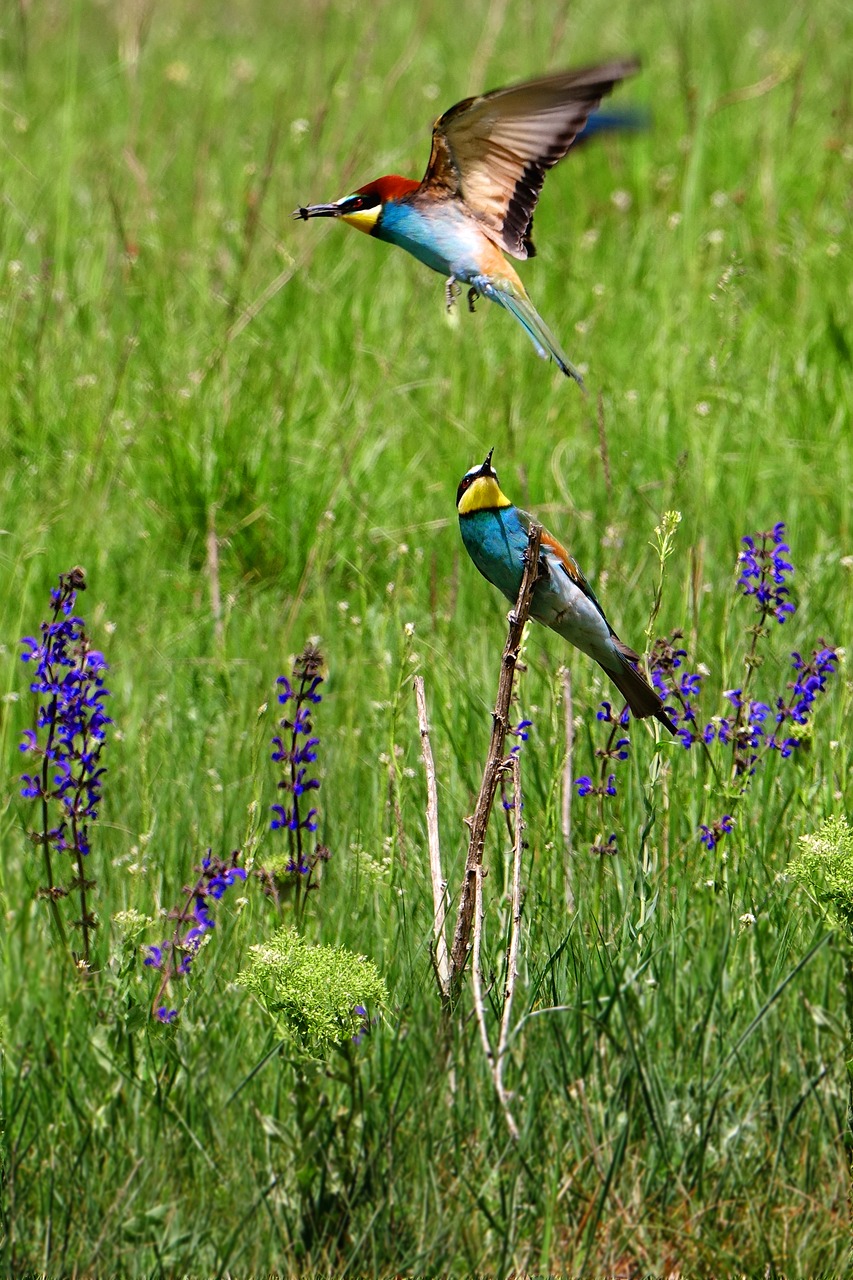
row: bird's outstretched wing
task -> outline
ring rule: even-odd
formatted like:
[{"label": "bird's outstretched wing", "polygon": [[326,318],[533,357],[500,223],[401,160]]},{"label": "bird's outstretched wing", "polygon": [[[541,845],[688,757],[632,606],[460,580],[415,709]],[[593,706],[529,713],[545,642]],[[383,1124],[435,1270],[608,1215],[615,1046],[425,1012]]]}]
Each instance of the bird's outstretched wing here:
[{"label": "bird's outstretched wing", "polygon": [[563,157],[599,102],[623,79],[638,70],[638,61],[628,58],[582,69],[559,73],[464,100],[446,111],[434,124],[431,155],[421,188],[463,199],[498,245],[515,258],[524,259],[535,253],[530,237],[533,214],[547,171]]}]

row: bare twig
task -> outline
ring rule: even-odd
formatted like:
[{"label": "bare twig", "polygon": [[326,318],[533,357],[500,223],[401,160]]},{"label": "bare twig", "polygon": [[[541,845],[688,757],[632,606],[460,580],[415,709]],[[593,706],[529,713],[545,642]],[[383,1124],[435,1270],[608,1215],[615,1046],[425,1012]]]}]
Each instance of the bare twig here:
[{"label": "bare twig", "polygon": [[474,875],[475,879],[473,919],[472,970],[472,986],[474,1009],[485,1056],[491,1073],[495,1074],[495,1058],[492,1050],[486,1023],[481,968],[481,952],[482,930],[484,914],[482,899],[482,880],[485,872],[482,866],[477,866]]},{"label": "bare twig", "polygon": [[486,831],[500,774],[505,767],[504,750],[514,678],[524,627],[528,617],[533,592],[539,572],[539,559],[542,531],[540,526],[531,523],[523,576],[516,606],[509,616],[509,631],[503,654],[490,743],[479,794],[474,814],[470,822],[471,832],[450,960],[451,993],[458,991],[467,961],[473,919],[478,870],[482,864]]},{"label": "bare twig", "polygon": [[565,846],[565,898],[568,911],[573,914],[575,908],[571,869],[572,848],[573,748],[574,744],[573,701],[571,671],[567,668],[562,668],[565,745],[565,757],[562,782],[561,823]]},{"label": "bare twig", "polygon": [[515,827],[511,900],[512,915],[503,1008],[495,1069],[494,1073],[496,1090],[512,1137],[517,1141],[520,1133],[510,1110],[510,1098],[503,1081],[503,1071],[509,1044],[512,1007],[516,982],[518,975],[518,959],[522,903],[521,874],[523,843],[523,832],[520,757],[516,754],[512,759],[512,777],[514,792],[514,809]]},{"label": "bare twig", "polygon": [[430,869],[434,906],[434,966],[442,1000],[446,1002],[450,997],[450,968],[445,933],[445,923],[448,906],[447,885],[442,873],[440,850],[438,818],[438,804],[435,767],[431,747],[423,676],[414,676],[414,685],[427,789],[427,805],[426,814]]},{"label": "bare twig", "polygon": [[709,109],[709,116],[729,106],[764,96],[794,77],[801,71],[803,62],[799,61],[787,64],[780,71],[772,73],[761,80],[748,86],[744,86],[721,96]]}]

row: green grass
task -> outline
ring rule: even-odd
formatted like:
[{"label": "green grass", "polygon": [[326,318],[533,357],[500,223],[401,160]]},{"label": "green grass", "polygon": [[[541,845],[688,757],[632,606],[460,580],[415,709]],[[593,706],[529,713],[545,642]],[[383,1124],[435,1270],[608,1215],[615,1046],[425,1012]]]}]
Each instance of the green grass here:
[{"label": "green grass", "polygon": [[[519,703],[536,727],[523,752],[526,828],[524,936],[509,1084],[522,1138],[510,1142],[466,997],[444,1025],[428,958],[431,918],[420,745],[409,676],[423,672],[432,721],[445,869],[455,893],[490,726],[506,607],[463,556],[452,502],[459,477],[493,445],[502,483],[571,546],[623,639],[641,647],[658,570],[652,532],[666,509],[683,512],[656,632],[683,626],[692,664],[705,663],[705,712],[739,679],[748,607],[733,598],[739,537],[784,519],[795,562],[796,616],[773,636],[760,677],[768,694],[785,687],[790,651],[851,636],[851,359],[849,15],[843,5],[592,6],[221,4],[104,7],[73,3],[10,7],[0,20],[0,458],[0,698],[3,989],[1,1258],[7,1272],[159,1274],[547,1272],[838,1275],[848,1266],[844,962],[824,917],[783,873],[799,837],[844,808],[851,784],[851,689],[844,666],[817,710],[811,749],[757,777],[722,861],[701,847],[695,830],[725,810],[702,760],[637,728],[606,830],[619,830],[620,856],[595,860],[596,807],[574,798],[571,853],[559,825],[564,743],[559,664],[573,673],[576,775],[595,767],[600,673],[550,633],[530,631]],[[511,319],[487,304],[446,324],[441,281],[406,256],[335,226],[291,222],[296,204],[333,198],[385,171],[421,174],[432,118],[462,96],[546,69],[636,50],[644,73],[620,95],[652,110],[652,129],[583,150],[549,176],[536,218],[538,258],[521,269],[537,307],[587,374],[588,398],[542,362]],[[156,982],[111,918],[130,907],[156,918],[141,941],[154,942],[204,850],[230,853],[263,818],[257,862],[278,846],[263,817],[277,795],[267,745],[275,724],[274,680],[309,636],[318,636],[329,670],[315,724],[322,740],[321,836],[334,853],[302,925],[309,942],[341,944],[374,960],[391,993],[384,1019],[358,1049],[311,1070],[276,1048],[272,1022],[234,978],[280,921],[253,886],[243,911],[223,898],[218,928],[185,988],[174,1028],[142,1019]],[[105,798],[90,860],[99,917],[95,979],[81,984],[53,946],[28,802],[19,798],[20,734],[34,716],[16,640],[37,630],[57,575],[79,562],[89,575],[82,607],[113,689]],[[495,819],[486,851],[486,969],[497,1014],[509,920],[507,839]],[[220,540],[221,627],[213,617],[206,545],[212,527]],[[600,396],[609,471],[604,467],[597,416]],[[577,910],[564,906],[569,871]]]}]

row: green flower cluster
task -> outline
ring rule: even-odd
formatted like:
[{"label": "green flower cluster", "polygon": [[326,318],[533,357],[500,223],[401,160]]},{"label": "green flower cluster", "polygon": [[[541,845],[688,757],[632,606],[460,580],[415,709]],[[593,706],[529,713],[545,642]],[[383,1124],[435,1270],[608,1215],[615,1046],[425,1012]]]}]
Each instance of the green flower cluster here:
[{"label": "green flower cluster", "polygon": [[332,1050],[349,1042],[359,1043],[370,1024],[370,1018],[387,999],[387,989],[375,965],[366,958],[334,946],[309,946],[294,929],[281,929],[268,942],[251,948],[252,959],[249,967],[238,975],[237,982],[254,993],[273,1020],[282,1039],[295,1040],[301,1049],[316,1056],[324,1056]]},{"label": "green flower cluster", "polygon": [[815,833],[800,837],[800,851],[788,866],[788,873],[810,891],[847,932],[853,941],[853,831],[843,816],[835,816],[825,820]]}]

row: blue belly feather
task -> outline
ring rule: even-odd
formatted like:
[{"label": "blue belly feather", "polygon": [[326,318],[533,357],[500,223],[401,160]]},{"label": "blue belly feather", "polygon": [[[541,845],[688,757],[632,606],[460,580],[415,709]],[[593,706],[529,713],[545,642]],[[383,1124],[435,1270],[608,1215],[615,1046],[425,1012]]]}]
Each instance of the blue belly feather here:
[{"label": "blue belly feather", "polygon": [[431,269],[447,277],[453,275],[461,281],[470,281],[474,275],[479,274],[477,263],[478,242],[482,234],[466,213],[449,202],[441,204],[439,216],[425,212],[413,204],[404,200],[386,203],[381,218],[372,233],[374,237],[403,248]]}]

